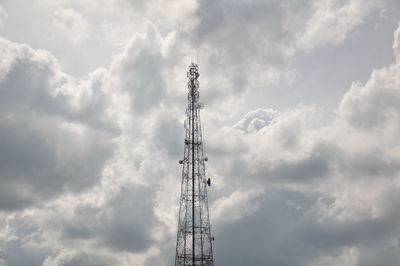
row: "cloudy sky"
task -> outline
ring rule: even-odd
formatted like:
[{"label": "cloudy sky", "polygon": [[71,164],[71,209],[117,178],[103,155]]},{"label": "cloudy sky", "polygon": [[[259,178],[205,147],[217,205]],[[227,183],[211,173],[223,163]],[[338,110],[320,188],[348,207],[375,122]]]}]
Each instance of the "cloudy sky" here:
[{"label": "cloudy sky", "polygon": [[118,0],[0,0],[0,265],[19,266],[109,266],[172,266],[174,259],[181,170],[178,160],[182,158],[186,94],[186,71],[190,54],[198,60],[200,74],[200,97],[206,108],[202,112],[207,157],[207,174],[214,181],[209,194],[215,261],[218,266],[398,266],[400,261],[400,2],[395,0]]}]

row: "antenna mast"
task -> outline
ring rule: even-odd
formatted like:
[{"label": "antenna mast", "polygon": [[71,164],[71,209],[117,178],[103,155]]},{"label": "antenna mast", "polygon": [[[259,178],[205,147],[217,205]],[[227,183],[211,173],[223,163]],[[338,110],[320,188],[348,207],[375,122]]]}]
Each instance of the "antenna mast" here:
[{"label": "antenna mast", "polygon": [[175,266],[214,266],[212,247],[212,239],[209,218],[209,213],[207,193],[207,185],[211,186],[211,180],[206,178],[205,169],[205,162],[209,160],[204,155],[200,117],[200,109],[202,106],[199,101],[199,81],[198,64],[191,62],[187,74],[188,80],[188,106],[186,110],[187,119],[184,121],[186,132],[185,137],[184,158],[178,162],[183,165],[182,174],[181,192],[179,216],[175,262]]}]

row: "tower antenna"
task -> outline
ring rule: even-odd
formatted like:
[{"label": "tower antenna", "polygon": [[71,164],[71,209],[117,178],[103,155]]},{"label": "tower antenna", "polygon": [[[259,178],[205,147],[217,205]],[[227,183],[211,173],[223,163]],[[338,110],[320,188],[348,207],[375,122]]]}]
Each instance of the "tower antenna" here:
[{"label": "tower antenna", "polygon": [[200,113],[201,105],[199,101],[198,63],[192,62],[192,57],[187,74],[188,80],[188,106],[186,110],[187,119],[185,121],[184,159],[178,162],[183,165],[182,171],[181,194],[176,249],[175,266],[214,266],[212,243],[211,228],[209,218],[209,213],[207,193],[207,185],[211,186],[211,180],[206,178],[205,167],[205,163],[208,159],[204,155],[204,151],[202,137],[202,131],[200,119]]}]

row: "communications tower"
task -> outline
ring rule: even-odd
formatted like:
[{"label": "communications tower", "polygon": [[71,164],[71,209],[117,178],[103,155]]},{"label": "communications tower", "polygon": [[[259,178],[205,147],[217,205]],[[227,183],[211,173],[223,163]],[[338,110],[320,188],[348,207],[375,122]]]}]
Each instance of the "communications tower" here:
[{"label": "communications tower", "polygon": [[204,156],[202,134],[200,118],[200,110],[203,106],[199,101],[199,80],[198,65],[192,62],[187,73],[188,80],[188,106],[186,110],[186,118],[184,125],[186,130],[184,152],[184,158],[178,162],[183,165],[182,173],[181,192],[179,216],[176,249],[175,266],[214,266],[212,246],[212,239],[209,218],[209,214],[207,194],[207,186],[211,185],[211,180],[206,178],[205,169],[205,163],[208,159]]}]

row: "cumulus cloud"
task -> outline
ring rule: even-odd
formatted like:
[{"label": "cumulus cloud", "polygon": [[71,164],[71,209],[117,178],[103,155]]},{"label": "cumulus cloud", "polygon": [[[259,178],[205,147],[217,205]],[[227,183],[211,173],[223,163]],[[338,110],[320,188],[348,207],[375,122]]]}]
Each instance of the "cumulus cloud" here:
[{"label": "cumulus cloud", "polygon": [[256,132],[260,130],[262,128],[274,122],[274,119],[278,116],[279,112],[275,110],[269,109],[258,109],[256,110],[250,111],[250,112],[246,114],[244,118],[237,123],[234,127],[238,129],[240,129],[246,132]]},{"label": "cumulus cloud", "polygon": [[[144,187],[124,187],[113,197],[99,207],[87,205],[78,205],[74,211],[74,216],[66,220],[63,233],[65,238],[79,240],[93,240],[100,245],[107,246],[117,251],[141,252],[146,250],[152,242],[151,232],[156,223],[155,217],[153,212],[152,191]],[[134,216],[129,214],[134,212]],[[91,217],[96,217],[92,221]]]},{"label": "cumulus cloud", "polygon": [[[355,82],[344,96],[335,114],[327,121],[321,118],[321,107],[300,105],[282,110],[263,108],[251,109],[241,119],[236,116],[244,104],[238,98],[258,85],[275,80],[291,67],[290,60],[299,49],[315,49],[326,45],[343,43],[379,5],[369,1],[362,7],[360,1],[240,1],[202,1],[188,3],[179,19],[185,18],[185,25],[177,28],[172,18],[147,23],[144,32],[133,34],[121,53],[114,56],[109,68],[98,68],[83,79],[77,79],[61,71],[56,59],[47,52],[0,38],[0,92],[0,162],[0,265],[169,265],[173,262],[179,195],[180,170],[177,161],[183,153],[183,125],[186,90],[185,70],[179,58],[195,47],[205,53],[199,55],[201,71],[201,97],[210,107],[204,114],[208,174],[213,180],[209,195],[213,228],[215,258],[219,265],[397,265],[399,260],[398,196],[400,163],[398,140],[399,125],[398,90],[400,29],[396,30],[393,46],[397,60],[390,65],[373,71],[367,83]],[[74,25],[85,25],[85,10],[73,10],[62,7],[54,19],[68,32],[73,32]],[[148,17],[157,0],[131,6]]]},{"label": "cumulus cloud", "polygon": [[[74,83],[71,79],[60,71],[56,61],[51,55],[43,51],[36,51],[27,46],[14,43],[0,39],[2,63],[0,69],[0,89],[3,96],[1,100],[1,155],[2,160],[1,175],[1,209],[13,210],[29,205],[35,204],[64,192],[75,192],[80,191],[98,182],[104,164],[113,152],[113,148],[111,140],[113,133],[99,126],[95,127],[90,121],[95,122],[99,125],[106,115],[101,111],[96,115],[89,115],[88,108],[74,101],[78,98],[73,93],[79,90],[79,85]],[[91,101],[97,108],[106,106],[106,101],[96,106],[95,97],[91,97]],[[100,99],[102,91],[91,91],[92,95],[98,94]],[[93,86],[86,89],[92,90]]]},{"label": "cumulus cloud", "polygon": [[[239,265],[248,264],[250,259],[252,265],[264,265],[269,263],[311,265],[337,265],[338,261],[348,265],[371,265],[375,264],[394,265],[398,264],[399,256],[395,254],[399,247],[397,235],[400,229],[396,222],[398,215],[398,195],[400,171],[398,138],[400,109],[398,103],[399,86],[398,81],[399,63],[397,59],[394,63],[387,67],[373,71],[368,81],[363,85],[355,83],[343,97],[336,116],[323,125],[314,123],[316,110],[302,107],[293,112],[283,112],[276,118],[276,122],[267,125],[255,133],[238,135],[247,148],[246,152],[235,154],[238,159],[223,160],[226,155],[218,157],[218,161],[222,160],[224,167],[217,167],[217,171],[221,176],[225,176],[223,184],[230,184],[221,188],[228,197],[236,198],[237,191],[256,186],[264,191],[250,199],[247,208],[242,208],[240,203],[230,213],[240,212],[233,217],[241,217],[240,222],[235,218],[225,221],[226,214],[214,217],[214,221],[224,221],[224,227],[216,229],[217,238],[222,237],[222,243],[230,243],[229,251],[221,244],[216,243],[216,250],[222,249],[223,265]],[[244,119],[252,116],[259,111],[251,111]],[[257,211],[248,213],[252,206],[257,206]],[[394,43],[398,42],[398,30],[396,30]],[[240,231],[240,242],[233,240],[237,238]],[[243,130],[235,125],[234,130]],[[232,253],[241,255],[232,257]],[[277,250],[285,250],[284,254]]]},{"label": "cumulus cloud", "polygon": [[212,218],[219,217],[218,222],[223,226],[224,222],[230,223],[241,219],[246,216],[250,215],[258,211],[257,203],[251,201],[258,196],[262,191],[255,189],[247,191],[236,191],[226,197],[222,197],[217,200],[212,207],[213,211]]},{"label": "cumulus cloud", "polygon": [[219,84],[219,89],[228,92],[239,92],[247,90],[251,84],[260,81],[261,75],[263,80],[271,81],[277,79],[280,71],[286,67],[286,59],[293,54],[292,35],[284,30],[283,26],[286,16],[278,1],[267,2],[261,1],[199,1],[199,5],[192,18],[191,26],[181,34],[182,38],[188,39],[192,46],[200,51],[200,58],[206,84]]},{"label": "cumulus cloud", "polygon": [[[142,265],[149,256],[157,252],[153,246],[156,241],[165,241],[164,225],[158,222],[156,215],[163,215],[160,211],[156,214],[154,210],[154,199],[164,196],[155,194],[164,184],[156,185],[162,176],[170,180],[172,175],[160,167],[154,168],[154,164],[161,166],[166,154],[173,154],[177,159],[177,145],[170,145],[167,139],[174,138],[177,127],[182,128],[172,111],[170,116],[160,113],[144,121],[136,113],[148,116],[166,95],[166,87],[162,73],[161,38],[154,26],[150,24],[146,33],[136,35],[122,54],[116,56],[109,70],[99,68],[83,80],[77,80],[61,71],[55,58],[47,52],[2,39],[3,60],[1,64],[1,89],[4,94],[2,101],[2,138],[4,166],[1,180],[3,189],[1,202],[3,211],[12,211],[32,207],[22,215],[11,218],[1,241],[4,262],[8,265],[29,265],[33,261],[45,265],[84,265],[104,261],[105,265]],[[25,231],[19,222],[24,219],[31,227],[29,232]],[[81,249],[78,253],[73,243],[80,243]],[[169,219],[174,221],[174,213],[168,213]],[[114,253],[122,254],[120,259],[115,259]],[[150,189],[138,183],[155,186]],[[143,128],[138,128],[136,123],[143,123]],[[143,66],[143,60],[148,60],[149,64]],[[27,247],[25,240],[33,244]],[[25,255],[17,257],[18,251]],[[97,198],[104,194],[102,201]]]},{"label": "cumulus cloud", "polygon": [[2,248],[0,252],[1,256],[4,260],[5,265],[30,265],[34,263],[41,265],[89,265],[102,262],[106,265],[127,265],[134,264],[141,265],[146,258],[146,253],[154,253],[151,246],[156,242],[155,229],[159,224],[154,212],[153,190],[139,185],[126,184],[117,191],[108,191],[102,200],[97,199],[93,202],[93,196],[99,196],[91,191],[78,199],[69,197],[50,203],[44,208],[40,208],[10,216],[6,220],[6,224],[0,232],[1,236],[0,244]]},{"label": "cumulus cloud", "polygon": [[373,129],[380,125],[384,128],[393,127],[398,127],[399,115],[398,110],[400,98],[400,93],[398,89],[400,87],[399,70],[400,61],[398,56],[400,52],[399,44],[400,34],[398,28],[395,33],[393,47],[396,58],[396,62],[388,67],[374,71],[369,81],[363,86],[358,83],[354,83],[346,95],[341,103],[339,111],[342,115],[346,117],[350,124]]},{"label": "cumulus cloud", "polygon": [[130,96],[132,110],[141,113],[158,104],[165,94],[166,90],[166,83],[163,74],[163,61],[161,51],[162,39],[158,31],[152,23],[147,23],[146,33],[135,35],[126,48],[123,54],[112,63],[111,71],[116,77],[117,83],[121,89],[127,92]]},{"label": "cumulus cloud", "polygon": [[202,0],[198,2],[198,7],[188,19],[188,27],[181,30],[178,35],[180,42],[189,42],[190,48],[198,51],[204,77],[203,84],[211,89],[218,88],[220,95],[214,92],[209,97],[210,92],[206,89],[204,97],[208,100],[218,102],[218,99],[224,98],[268,84],[272,84],[285,80],[292,75],[291,63],[294,56],[303,51],[312,49],[327,45],[343,43],[370,14],[382,6],[376,1],[360,1],[356,0],[338,1],[281,1],[214,1]]},{"label": "cumulus cloud", "polygon": [[309,49],[329,43],[336,44],[343,42],[356,27],[361,24],[372,11],[380,7],[379,1],[368,1],[350,0],[344,1],[325,0],[321,1],[316,1],[311,4],[313,10],[312,15],[306,23],[305,31],[299,35],[298,45],[304,49]]}]

